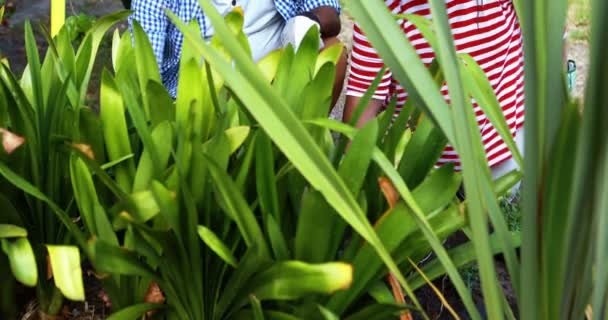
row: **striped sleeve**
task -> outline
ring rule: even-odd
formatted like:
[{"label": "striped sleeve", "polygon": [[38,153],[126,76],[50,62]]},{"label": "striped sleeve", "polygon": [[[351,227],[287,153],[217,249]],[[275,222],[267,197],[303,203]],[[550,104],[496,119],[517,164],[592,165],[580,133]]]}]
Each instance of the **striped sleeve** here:
[{"label": "striped sleeve", "polygon": [[[381,70],[384,64],[376,51],[368,41],[366,36],[364,35],[359,26],[355,23],[353,37],[353,48],[350,60],[350,72],[348,78],[347,95],[359,97],[363,96],[370,87],[373,81]],[[392,76],[391,72],[387,69],[384,74],[380,83],[372,98],[384,101],[389,96],[389,92]]]}]

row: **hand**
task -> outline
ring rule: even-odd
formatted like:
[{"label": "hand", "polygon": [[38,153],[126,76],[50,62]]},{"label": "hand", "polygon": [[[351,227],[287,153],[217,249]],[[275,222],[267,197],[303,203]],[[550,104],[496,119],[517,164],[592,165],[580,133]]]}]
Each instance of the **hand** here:
[{"label": "hand", "polygon": [[[287,21],[282,33],[281,38],[282,46],[286,46],[291,43],[295,50],[298,49],[307,32],[313,27],[320,29],[320,24],[312,19],[308,17],[304,16],[295,16]],[[319,49],[323,49],[323,42],[319,34],[319,41],[320,45]]]}]

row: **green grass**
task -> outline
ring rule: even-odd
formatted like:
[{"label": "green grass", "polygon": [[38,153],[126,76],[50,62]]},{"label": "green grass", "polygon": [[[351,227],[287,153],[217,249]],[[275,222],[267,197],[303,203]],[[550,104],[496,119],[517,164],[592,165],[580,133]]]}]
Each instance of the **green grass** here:
[{"label": "green grass", "polygon": [[[500,206],[510,231],[521,231],[522,214],[521,201],[521,191],[519,190],[513,194],[500,200]],[[479,277],[479,269],[476,263],[472,263],[460,268],[459,271],[463,277],[463,278],[469,289],[473,289],[474,287],[479,285],[480,278]]]},{"label": "green grass", "polygon": [[517,190],[511,197],[503,198],[500,202],[500,206],[508,226],[510,231],[521,231],[521,210],[522,212],[521,203],[521,199],[520,190]]}]

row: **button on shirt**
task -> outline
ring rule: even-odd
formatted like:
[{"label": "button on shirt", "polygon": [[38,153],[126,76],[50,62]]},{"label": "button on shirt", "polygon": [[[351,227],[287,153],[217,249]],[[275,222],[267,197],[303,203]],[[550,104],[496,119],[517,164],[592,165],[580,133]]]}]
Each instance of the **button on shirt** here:
[{"label": "button on shirt", "polygon": [[[173,97],[176,96],[178,80],[179,62],[183,41],[183,35],[176,26],[172,24],[165,14],[163,9],[168,9],[178,16],[184,22],[195,20],[199,23],[203,37],[208,40],[213,34],[213,28],[210,22],[204,15],[197,0],[134,0],[132,6],[134,12],[129,21],[137,20],[148,35],[158,63],[163,83]],[[301,13],[309,11],[322,6],[330,6],[340,10],[339,0],[236,0],[236,5],[243,7],[245,14],[244,31],[252,45],[253,59],[257,60],[281,46],[280,35],[285,21]],[[216,8],[223,16],[233,9],[233,0],[212,0]]]}]

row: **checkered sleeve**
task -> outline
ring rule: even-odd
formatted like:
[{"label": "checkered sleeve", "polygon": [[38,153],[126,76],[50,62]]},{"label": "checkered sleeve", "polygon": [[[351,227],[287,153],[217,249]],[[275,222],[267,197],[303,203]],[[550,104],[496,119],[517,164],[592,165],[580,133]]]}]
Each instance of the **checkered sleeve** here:
[{"label": "checkered sleeve", "polygon": [[302,5],[300,10],[298,13],[310,11],[316,8],[323,6],[327,6],[334,7],[339,13],[340,11],[340,5],[338,0],[304,0],[303,2],[302,0]]},{"label": "checkered sleeve", "polygon": [[132,9],[134,12],[129,18],[130,28],[135,19],[141,26],[148,36],[159,66],[161,66],[163,61],[164,50],[166,33],[168,25],[168,19],[163,10],[167,5],[166,0],[133,0]]},{"label": "checkered sleeve", "polygon": [[282,16],[286,20],[287,20],[301,13],[309,11],[322,6],[330,6],[336,8],[337,11],[340,12],[341,8],[338,0],[275,0],[275,5],[277,10]]}]

